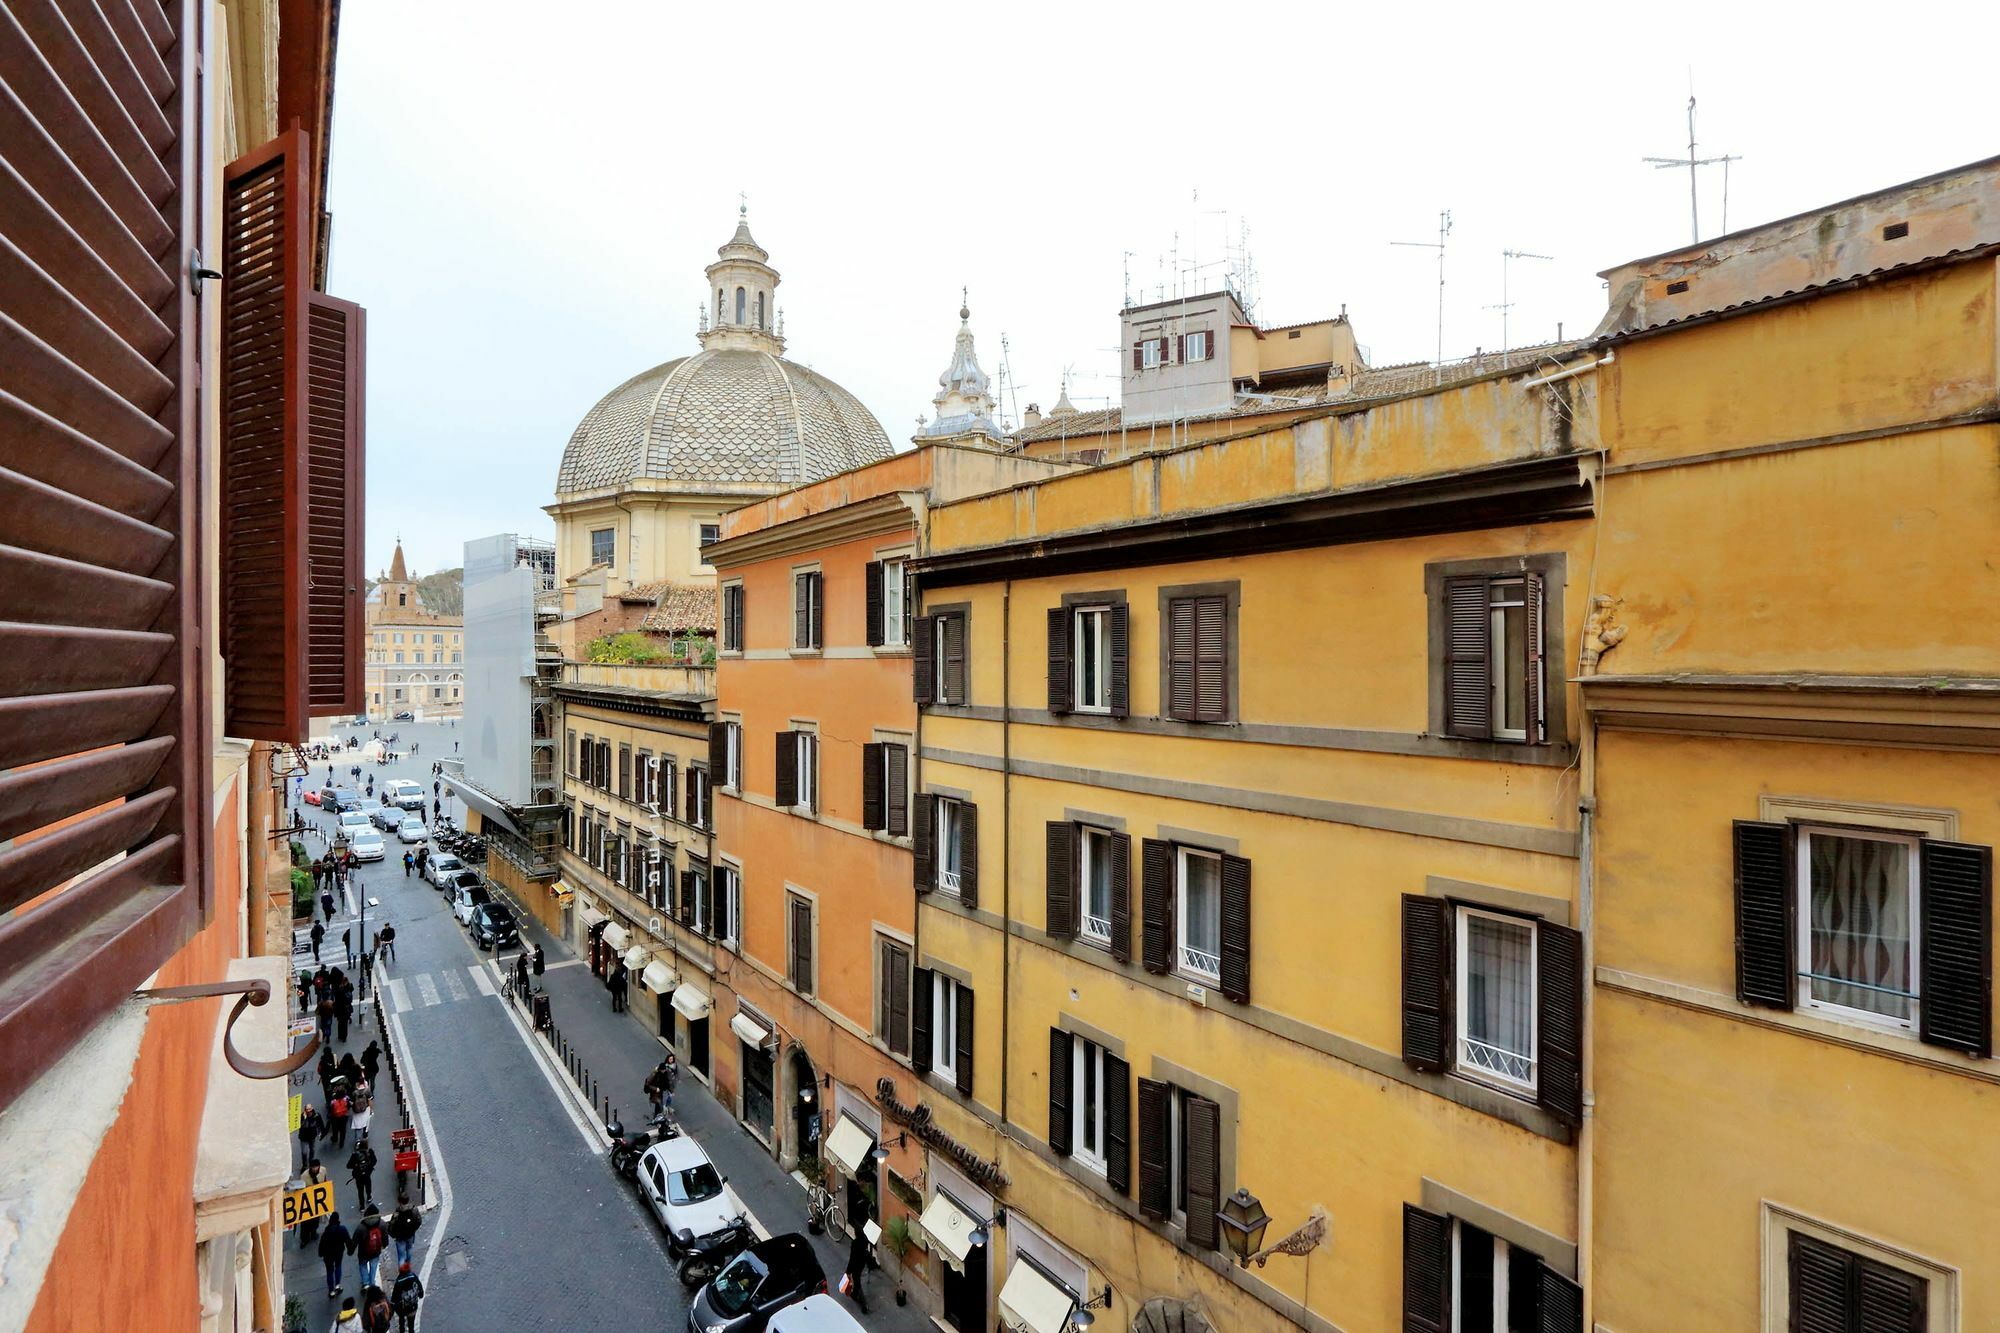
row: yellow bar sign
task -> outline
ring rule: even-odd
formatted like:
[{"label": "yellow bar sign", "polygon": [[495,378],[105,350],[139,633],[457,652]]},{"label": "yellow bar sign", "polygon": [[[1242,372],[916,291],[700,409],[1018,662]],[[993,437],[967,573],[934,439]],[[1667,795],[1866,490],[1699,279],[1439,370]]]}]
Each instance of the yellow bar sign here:
[{"label": "yellow bar sign", "polygon": [[287,1192],[283,1200],[283,1225],[287,1230],[302,1222],[329,1215],[334,1209],[334,1187],[332,1181],[325,1181]]},{"label": "yellow bar sign", "polygon": [[296,1134],[299,1130],[302,1118],[302,1112],[303,1094],[295,1093],[289,1097],[288,1123],[290,1132]]}]

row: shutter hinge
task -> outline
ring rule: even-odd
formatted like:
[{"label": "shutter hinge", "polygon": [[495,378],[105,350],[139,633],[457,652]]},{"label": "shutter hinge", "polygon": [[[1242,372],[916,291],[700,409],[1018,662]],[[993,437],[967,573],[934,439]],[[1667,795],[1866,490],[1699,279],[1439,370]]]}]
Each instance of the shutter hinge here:
[{"label": "shutter hinge", "polygon": [[198,297],[202,294],[203,280],[211,278],[219,280],[223,278],[222,273],[206,267],[199,248],[190,250],[190,264],[189,285],[191,293]]},{"label": "shutter hinge", "polygon": [[320,1040],[317,1034],[303,1047],[276,1061],[254,1060],[238,1051],[233,1040],[233,1027],[248,1007],[266,1005],[273,996],[269,981],[258,979],[137,990],[133,996],[163,1003],[170,1003],[232,995],[239,996],[226,1022],[222,1041],[224,1058],[240,1075],[257,1080],[278,1079],[307,1066],[319,1049]]}]

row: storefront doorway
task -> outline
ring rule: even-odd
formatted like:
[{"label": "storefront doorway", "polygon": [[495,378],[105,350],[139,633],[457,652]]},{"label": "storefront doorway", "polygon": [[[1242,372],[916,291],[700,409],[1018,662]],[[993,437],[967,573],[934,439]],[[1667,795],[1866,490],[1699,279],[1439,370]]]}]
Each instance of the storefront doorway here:
[{"label": "storefront doorway", "polygon": [[944,1264],[942,1287],[944,1316],[947,1322],[961,1333],[982,1333],[986,1326],[990,1244],[985,1246],[974,1246],[966,1253],[963,1272]]},{"label": "storefront doorway", "polygon": [[709,1018],[687,1021],[687,1061],[689,1069],[704,1081],[711,1080],[709,1041]]},{"label": "storefront doorway", "polygon": [[792,1145],[799,1165],[818,1159],[821,1128],[821,1091],[814,1066],[804,1047],[794,1044],[790,1057],[790,1069],[792,1081],[793,1131]]},{"label": "storefront doorway", "polygon": [[747,1042],[739,1040],[742,1075],[742,1118],[746,1125],[768,1142],[775,1142],[775,1099],[774,1095],[775,1063],[772,1051],[762,1046],[754,1047]]}]

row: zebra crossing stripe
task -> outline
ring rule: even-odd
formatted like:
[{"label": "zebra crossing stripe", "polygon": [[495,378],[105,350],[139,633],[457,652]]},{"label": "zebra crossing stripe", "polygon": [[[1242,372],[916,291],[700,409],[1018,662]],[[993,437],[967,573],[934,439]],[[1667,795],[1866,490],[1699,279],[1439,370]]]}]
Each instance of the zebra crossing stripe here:
[{"label": "zebra crossing stripe", "polygon": [[410,1007],[407,989],[402,979],[397,978],[387,981],[386,990],[392,1004],[393,1011],[399,1013],[407,1011]]},{"label": "zebra crossing stripe", "polygon": [[483,965],[474,965],[468,969],[475,987],[482,995],[491,996],[497,993],[487,968]]},{"label": "zebra crossing stripe", "polygon": [[469,997],[464,978],[459,970],[454,969],[442,974],[445,989],[449,992],[448,1001],[461,1001]]},{"label": "zebra crossing stripe", "polygon": [[437,1005],[440,1001],[440,995],[434,980],[430,974],[426,973],[414,978],[424,1006],[429,1007]]}]

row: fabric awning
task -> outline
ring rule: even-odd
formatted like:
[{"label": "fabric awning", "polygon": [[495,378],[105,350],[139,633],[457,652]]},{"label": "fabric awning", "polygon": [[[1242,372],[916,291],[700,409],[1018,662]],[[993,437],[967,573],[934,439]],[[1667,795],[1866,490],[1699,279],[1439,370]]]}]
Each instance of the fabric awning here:
[{"label": "fabric awning", "polygon": [[551,882],[549,888],[551,895],[559,900],[564,900],[573,896],[574,892],[573,888],[560,878]]},{"label": "fabric awning", "polygon": [[665,963],[655,960],[645,964],[641,977],[642,983],[646,989],[656,994],[664,994],[674,989],[677,983],[677,978],[673,971]]},{"label": "fabric awning", "polygon": [[942,1191],[938,1191],[922,1214],[920,1221],[923,1232],[930,1238],[934,1247],[956,1271],[963,1272],[965,1259],[971,1247],[970,1234],[979,1224],[979,1220],[969,1215]]},{"label": "fabric awning", "polygon": [[698,988],[688,984],[681,984],[674,991],[671,1002],[673,1008],[691,1022],[702,1021],[709,1017],[710,1009],[709,997]]},{"label": "fabric awning", "polygon": [[1004,1325],[1015,1333],[1068,1333],[1070,1316],[1075,1306],[1075,1297],[1024,1259],[1017,1256],[999,1298],[999,1313]]},{"label": "fabric awning", "polygon": [[862,1166],[874,1145],[874,1136],[862,1125],[843,1111],[838,1117],[836,1125],[827,1140],[827,1151],[851,1177],[860,1175]]},{"label": "fabric awning", "polygon": [[629,971],[638,971],[646,965],[646,950],[642,947],[635,945],[625,951],[623,962]]},{"label": "fabric awning", "polygon": [[581,913],[586,933],[591,929],[607,919],[606,915],[586,902],[581,909]]},{"label": "fabric awning", "polygon": [[626,950],[630,934],[624,926],[614,923],[606,927],[602,934],[602,941],[614,952],[621,953]]},{"label": "fabric awning", "polygon": [[744,1042],[754,1048],[761,1049],[769,1040],[771,1035],[769,1031],[740,1011],[731,1019],[730,1028]]}]

